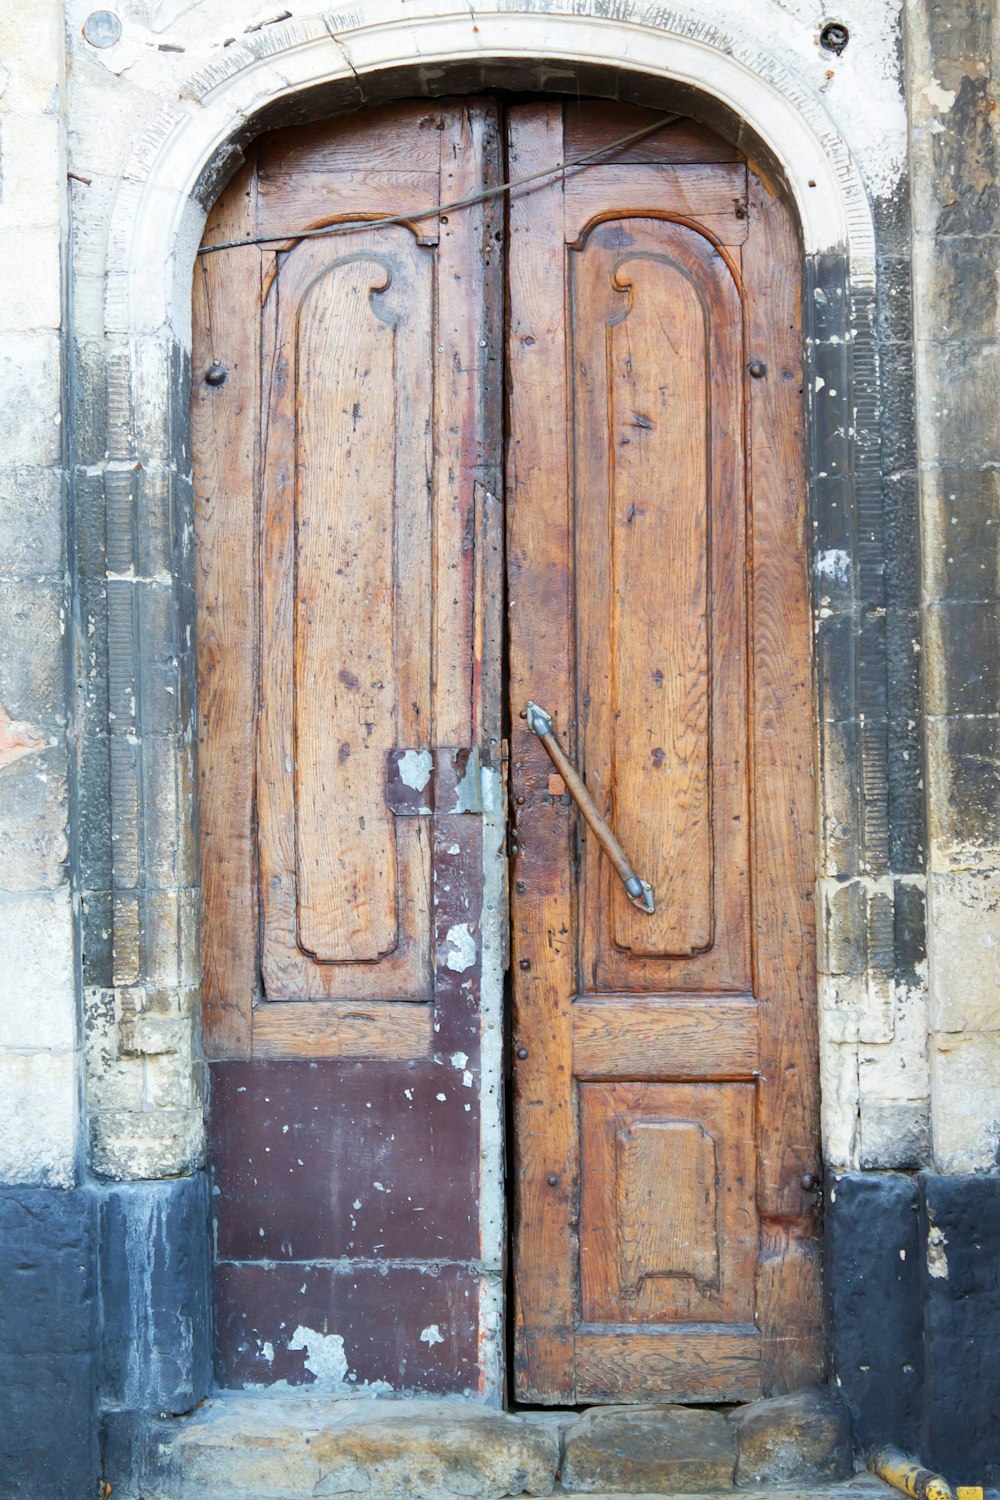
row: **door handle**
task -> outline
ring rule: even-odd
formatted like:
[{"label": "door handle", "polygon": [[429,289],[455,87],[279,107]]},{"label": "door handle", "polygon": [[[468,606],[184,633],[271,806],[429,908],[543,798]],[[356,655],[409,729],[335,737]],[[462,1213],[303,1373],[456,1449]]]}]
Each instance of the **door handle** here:
[{"label": "door handle", "polygon": [[554,733],[551,716],[542,708],[529,700],[526,707],[526,717],[529,729],[539,738],[553,764],[563,779],[584,818],[613,865],[632,903],[646,914],[654,914],[653,892],[649,883],[637,875],[618,840],[597,807],[582,778],[567,757]]}]

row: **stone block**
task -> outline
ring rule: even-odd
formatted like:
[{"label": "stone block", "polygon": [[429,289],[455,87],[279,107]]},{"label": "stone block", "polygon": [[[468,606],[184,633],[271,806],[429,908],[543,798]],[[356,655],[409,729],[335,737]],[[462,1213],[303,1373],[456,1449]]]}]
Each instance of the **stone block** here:
[{"label": "stone block", "polygon": [[118,1181],[164,1178],[195,1171],[202,1167],[204,1156],[204,1127],[200,1108],[148,1111],[112,1110],[92,1115],[90,1123],[91,1167],[100,1176]]},{"label": "stone block", "polygon": [[62,728],[65,716],[65,604],[62,585],[58,583],[2,580],[0,584],[0,705],[10,720],[27,722],[39,735],[51,738]]},{"label": "stone block", "polygon": [[863,1102],[860,1119],[858,1159],[861,1168],[876,1170],[914,1170],[926,1166],[930,1158],[930,1125],[928,1101]]},{"label": "stone block", "polygon": [[41,113],[50,107],[54,90],[60,81],[64,36],[63,7],[57,0],[35,0],[31,15],[31,26],[24,25],[24,13],[17,7],[4,8],[0,13],[0,51],[7,74],[4,91],[4,108],[10,112]]},{"label": "stone block", "polygon": [[94,1349],[96,1334],[96,1197],[86,1189],[63,1190],[0,1187],[0,1193],[0,1329],[0,1346],[7,1352],[24,1351],[53,1354],[83,1354]]},{"label": "stone block", "polygon": [[[996,599],[1000,594],[1000,474],[995,470],[958,468],[941,469],[927,476],[923,501],[926,515],[923,541],[929,599]],[[1000,261],[991,242],[985,242],[978,248],[987,249],[1000,275]]]},{"label": "stone block", "polygon": [[5,267],[4,297],[0,302],[0,333],[41,329],[59,329],[61,322],[61,249],[59,224],[55,223],[49,228],[0,228],[0,261]]},{"label": "stone block", "polygon": [[559,1425],[543,1417],[515,1416],[479,1406],[458,1403],[284,1402],[277,1400],[250,1425],[245,1407],[222,1404],[181,1436],[185,1489],[213,1485],[235,1495],[286,1494],[303,1485],[302,1493],[327,1497],[361,1492],[371,1500],[453,1500],[456,1495],[475,1500],[495,1500],[508,1495],[551,1495],[559,1459]]},{"label": "stone block", "polygon": [[940,413],[933,418],[938,434],[938,453],[945,466],[987,466],[995,461],[999,443],[994,393],[1000,380],[1000,352],[995,343],[981,341],[981,333],[991,338],[991,332],[977,327],[975,337],[956,338],[951,342],[923,342],[920,352],[925,388],[939,394]]},{"label": "stone block", "polygon": [[60,470],[46,467],[25,467],[0,469],[0,576],[19,577],[57,576],[61,574],[64,554],[63,476]]},{"label": "stone block", "polygon": [[827,1032],[827,1016],[837,1017],[837,1028],[841,1025],[837,1012],[829,1012],[825,1005],[820,1010],[820,1040],[821,1112],[824,1159],[828,1164],[849,1167],[856,1164],[858,1142],[859,1092],[857,1046],[849,1041],[841,1041]]},{"label": "stone block", "polygon": [[677,1406],[599,1407],[585,1413],[566,1430],[562,1482],[564,1489],[571,1492],[698,1493],[729,1487],[733,1481],[735,1458],[735,1435],[723,1416],[717,1412]]},{"label": "stone block", "polygon": [[0,340],[0,407],[5,412],[3,464],[12,467],[57,467],[61,460],[61,353],[59,335],[54,330],[6,334]]},{"label": "stone block", "polygon": [[0,1182],[66,1188],[73,1186],[76,1179],[78,1068],[75,1052],[13,1053],[0,1052],[0,1096],[3,1106],[5,1127],[0,1137]]},{"label": "stone block", "polygon": [[93,1416],[98,1318],[96,1280],[96,1200],[88,1190],[6,1189],[0,1190],[0,1330],[0,1494],[42,1500],[76,1500],[96,1493],[97,1459]]},{"label": "stone block", "polygon": [[169,1181],[136,1183],[108,1189],[101,1210],[101,1283],[104,1324],[102,1387],[105,1400],[125,1408],[177,1414],[191,1410],[209,1391],[212,1373],[211,1336],[209,1200],[207,1179],[202,1173]]},{"label": "stone block", "polygon": [[891,1443],[911,1451],[918,1434],[923,1375],[921,1261],[918,1227],[918,1191],[915,1179],[896,1173],[831,1173],[827,1177],[825,1220],[825,1286],[834,1388],[849,1406],[856,1440],[863,1450],[878,1443]]},{"label": "stone block", "polygon": [[850,1477],[853,1472],[853,1458],[848,1408],[824,1391],[815,1388],[756,1402],[740,1409],[734,1418],[737,1451],[736,1484],[745,1487],[829,1482]]},{"label": "stone block", "polygon": [[[0,770],[0,890],[19,891],[55,889],[66,879],[65,863],[68,853],[68,797],[66,755],[62,746],[41,749]],[[3,947],[3,938],[0,934],[0,952]]]},{"label": "stone block", "polygon": [[928,829],[931,867],[939,871],[976,865],[997,868],[1000,845],[1000,757],[997,752],[997,716],[991,714],[931,717],[926,720],[926,750],[928,785]]},{"label": "stone block", "polygon": [[927,1349],[925,1423],[919,1450],[924,1462],[938,1468],[956,1483],[996,1486],[1000,1478],[996,1393],[1000,1385],[1000,1271],[996,1248],[1000,1240],[1000,1176],[939,1176],[928,1174],[921,1179],[921,1236],[927,1251],[925,1286],[925,1345]]},{"label": "stone block", "polygon": [[[52,111],[47,108],[43,111],[6,114],[4,121],[4,192],[0,207],[0,228],[59,228],[63,215],[66,190],[61,118],[58,110]],[[52,82],[52,90],[56,88],[57,73]]]},{"label": "stone block", "polygon": [[925,609],[925,701],[928,714],[955,715],[969,713],[996,714],[1000,708],[1000,613],[996,601],[976,600],[931,601]]},{"label": "stone block", "polygon": [[95,1494],[98,1469],[97,1431],[94,1418],[95,1364],[93,1354],[56,1354],[20,1352],[5,1357],[0,1368],[0,1469],[4,1495],[26,1500],[78,1500]]},{"label": "stone block", "polygon": [[1000,1102],[996,1083],[1000,1075],[1000,1031],[987,1034],[971,1033],[936,1033],[931,1040],[931,1128],[934,1165],[939,1171],[953,1173],[995,1172],[1000,1164]]},{"label": "stone block", "polygon": [[929,884],[930,1024],[936,1032],[1000,1031],[1000,871],[978,870],[932,875]]},{"label": "stone block", "polygon": [[0,1047],[9,1048],[70,1050],[76,1045],[77,1034],[72,921],[69,889],[64,887],[61,891],[4,899],[0,905],[0,972],[3,976],[4,1002],[0,1009]]}]

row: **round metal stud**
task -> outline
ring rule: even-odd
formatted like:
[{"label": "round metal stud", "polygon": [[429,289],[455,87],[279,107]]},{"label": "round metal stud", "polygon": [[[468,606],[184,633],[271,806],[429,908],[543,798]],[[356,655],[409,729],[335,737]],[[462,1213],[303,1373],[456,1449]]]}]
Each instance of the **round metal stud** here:
[{"label": "round metal stud", "polygon": [[750,362],[748,366],[748,371],[751,377],[755,379],[761,379],[765,377],[767,372],[767,366],[763,361],[756,359]]},{"label": "round metal stud", "polygon": [[216,387],[222,386],[226,381],[228,374],[227,368],[219,362],[215,361],[205,374],[204,379],[209,386]]},{"label": "round metal stud", "polygon": [[122,33],[122,24],[118,16],[107,10],[97,10],[88,16],[83,25],[83,35],[87,42],[96,48],[103,49],[113,46],[120,40]]}]

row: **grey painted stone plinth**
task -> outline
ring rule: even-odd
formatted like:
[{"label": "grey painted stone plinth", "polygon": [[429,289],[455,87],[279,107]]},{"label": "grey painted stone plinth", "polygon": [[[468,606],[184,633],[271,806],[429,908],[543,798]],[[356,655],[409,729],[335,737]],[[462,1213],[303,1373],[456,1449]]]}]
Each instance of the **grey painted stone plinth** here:
[{"label": "grey painted stone plinth", "polygon": [[212,1379],[208,1183],[203,1173],[167,1181],[115,1185],[106,1191],[101,1212],[101,1280],[104,1321],[102,1392],[106,1404],[133,1410],[179,1414],[192,1409],[209,1390]]},{"label": "grey painted stone plinth", "polygon": [[734,1433],[724,1417],[716,1412],[677,1406],[647,1406],[643,1407],[593,1409],[582,1416],[567,1430],[562,1477],[565,1490],[583,1492],[704,1492],[732,1484],[735,1459]]},{"label": "grey painted stone plinth", "polygon": [[733,1417],[737,1446],[736,1483],[741,1487],[829,1481],[849,1478],[853,1472],[850,1418],[846,1407],[821,1390],[808,1390],[750,1404]]},{"label": "grey painted stone plinth", "polygon": [[94,1493],[97,1456],[93,1416],[96,1359],[97,1303],[95,1276],[96,1202],[89,1190],[5,1188],[0,1191],[0,1348],[0,1495],[36,1500],[79,1500]]}]

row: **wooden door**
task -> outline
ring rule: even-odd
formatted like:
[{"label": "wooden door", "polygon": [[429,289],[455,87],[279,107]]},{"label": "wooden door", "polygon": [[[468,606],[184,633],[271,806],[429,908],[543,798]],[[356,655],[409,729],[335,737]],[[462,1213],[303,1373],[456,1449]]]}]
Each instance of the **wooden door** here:
[{"label": "wooden door", "polygon": [[[819,1172],[812,887],[814,876],[809,643],[803,506],[798,258],[788,216],[730,147],[682,123],[598,164],[554,177],[510,203],[509,288],[508,582],[514,841],[512,913],[516,1394],[523,1400],[558,1403],[646,1399],[739,1401],[810,1382],[822,1371],[814,1191]],[[510,174],[520,178],[622,138],[643,116],[620,108],[542,103],[515,107],[508,115]],[[542,706],[656,900],[652,916],[633,907],[523,717],[529,698]]]},{"label": "wooden door", "polygon": [[500,206],[489,198],[453,215],[435,207],[496,185],[500,163],[496,104],[480,100],[405,103],[263,136],[210,215],[195,278],[193,445],[197,556],[203,950],[203,1040],[209,1064],[209,1137],[214,1189],[217,1368],[224,1385],[291,1383],[346,1394],[384,1388],[438,1395],[490,1392],[496,1383],[492,1302],[499,1273],[495,1230],[480,1207],[486,1143],[499,1135],[498,1061],[481,1043],[499,1037],[505,902],[500,653],[503,530],[499,496]]},{"label": "wooden door", "polygon": [[[226,1383],[310,1382],[309,1339],[338,1337],[349,1379],[438,1393],[488,1389],[497,1263],[479,1198],[499,1110],[493,1078],[503,951],[503,504],[506,508],[512,798],[512,1194],[516,1395],[529,1401],[734,1400],[799,1385],[819,1373],[818,1278],[810,1174],[817,1174],[809,659],[804,559],[797,254],[787,215],[732,148],[692,122],[671,123],[625,150],[604,150],[657,117],[604,103],[515,105],[481,100],[406,103],[262,137],[210,217],[203,254],[195,278],[194,418],[203,919],[203,1032],[210,1076],[219,1368]],[[558,733],[657,899],[653,917],[630,906],[520,714],[529,697],[551,710]],[[507,478],[500,484],[503,274],[507,272]],[[505,129],[509,176],[534,178],[503,205],[479,194],[500,183]],[[602,150],[598,163],[537,178],[561,162]]]}]

